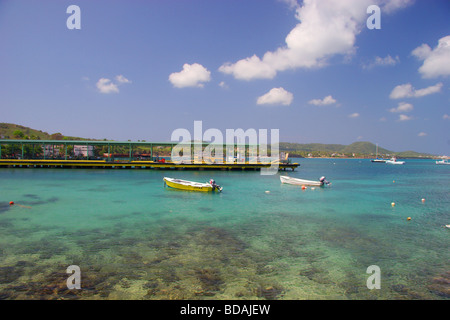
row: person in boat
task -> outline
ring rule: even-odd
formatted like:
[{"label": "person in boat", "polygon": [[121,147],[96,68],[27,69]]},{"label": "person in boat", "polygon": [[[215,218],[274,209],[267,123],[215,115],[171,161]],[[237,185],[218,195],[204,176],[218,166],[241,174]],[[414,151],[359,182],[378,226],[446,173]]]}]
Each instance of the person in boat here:
[{"label": "person in boat", "polygon": [[216,184],[215,180],[211,179],[210,180],[209,182],[213,189],[213,192],[217,187],[217,190],[221,191],[223,189],[218,185]]},{"label": "person in boat", "polygon": [[327,181],[325,177],[326,176],[322,176],[320,179],[320,181],[322,184],[326,184],[328,185],[331,183]]}]

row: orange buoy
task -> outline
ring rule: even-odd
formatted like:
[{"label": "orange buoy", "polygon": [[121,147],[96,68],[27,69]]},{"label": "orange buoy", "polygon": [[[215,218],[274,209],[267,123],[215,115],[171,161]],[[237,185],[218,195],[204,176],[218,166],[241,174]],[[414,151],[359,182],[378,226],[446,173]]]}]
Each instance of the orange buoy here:
[{"label": "orange buoy", "polygon": [[425,199],[423,198],[421,200],[423,204],[425,201]]},{"label": "orange buoy", "polygon": [[395,202],[392,202],[391,205],[393,208],[395,206]]},{"label": "orange buoy", "polygon": [[302,188],[301,186],[302,190],[305,190],[307,187],[303,185],[302,184]]},{"label": "orange buoy", "polygon": [[14,202],[12,201],[9,202],[10,205],[14,205]]},{"label": "orange buoy", "polygon": [[410,221],[411,219],[411,217],[409,217],[408,216],[407,221]]}]

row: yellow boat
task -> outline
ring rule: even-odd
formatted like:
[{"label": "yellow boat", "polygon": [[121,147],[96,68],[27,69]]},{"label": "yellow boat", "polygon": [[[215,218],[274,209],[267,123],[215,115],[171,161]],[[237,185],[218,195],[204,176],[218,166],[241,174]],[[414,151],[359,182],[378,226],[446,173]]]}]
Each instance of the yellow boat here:
[{"label": "yellow boat", "polygon": [[208,183],[203,183],[195,182],[184,180],[165,177],[163,178],[164,182],[170,187],[178,189],[190,191],[211,192],[216,190],[220,192],[221,192],[223,188],[216,184],[214,180],[212,180]]}]

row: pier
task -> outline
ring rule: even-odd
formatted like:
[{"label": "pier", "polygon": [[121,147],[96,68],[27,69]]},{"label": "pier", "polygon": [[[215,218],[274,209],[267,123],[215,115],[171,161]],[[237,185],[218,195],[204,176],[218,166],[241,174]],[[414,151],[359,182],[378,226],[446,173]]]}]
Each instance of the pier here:
[{"label": "pier", "polygon": [[[207,163],[195,156],[193,147],[191,151],[191,161],[175,162],[160,155],[162,149],[166,152],[178,144],[174,142],[143,142],[92,141],[58,140],[10,140],[2,139],[0,143],[0,168],[61,168],[118,169],[155,169],[178,170],[252,170],[256,171],[266,168],[277,166],[279,170],[294,170],[301,164],[291,163],[286,159],[273,161],[248,161],[249,144],[245,145],[243,153],[248,157],[237,157],[231,161],[211,161],[214,163]],[[202,147],[212,145],[207,143],[202,143]],[[235,156],[239,154],[239,149],[235,149]]]}]

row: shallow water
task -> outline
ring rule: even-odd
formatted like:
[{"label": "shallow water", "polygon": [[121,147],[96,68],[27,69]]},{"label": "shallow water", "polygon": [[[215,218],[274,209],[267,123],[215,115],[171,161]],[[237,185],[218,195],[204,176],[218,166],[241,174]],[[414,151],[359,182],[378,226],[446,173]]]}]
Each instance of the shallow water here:
[{"label": "shallow water", "polygon": [[[296,159],[302,164],[295,172],[287,171],[271,176],[263,176],[258,172],[71,169],[0,169],[0,299],[330,299],[448,299],[450,295],[449,243],[450,229],[443,226],[450,223],[450,168],[425,160],[409,160],[402,166],[375,164],[367,160],[317,159]],[[164,187],[163,176],[203,182],[213,178],[225,189],[220,195],[181,191]],[[314,180],[323,175],[332,183],[331,187],[301,190],[299,186],[281,185],[279,174]],[[68,290],[66,267],[77,264],[81,270],[81,290]],[[369,275],[366,271],[370,265],[379,265],[381,272],[381,289],[368,290],[366,283]],[[9,201],[17,204],[9,207]]]}]

